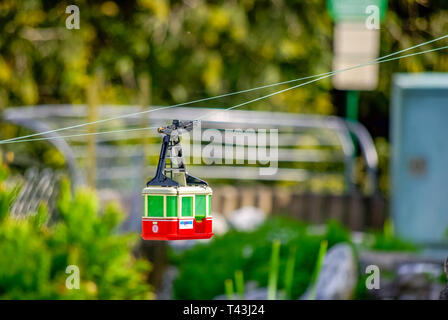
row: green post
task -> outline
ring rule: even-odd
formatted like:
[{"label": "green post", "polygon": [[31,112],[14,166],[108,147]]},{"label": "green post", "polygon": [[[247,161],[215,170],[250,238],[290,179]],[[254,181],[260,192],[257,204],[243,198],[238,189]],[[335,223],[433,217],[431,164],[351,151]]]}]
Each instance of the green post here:
[{"label": "green post", "polygon": [[[350,90],[346,92],[346,120],[354,122],[358,122],[359,99],[359,92],[357,91]],[[356,156],[357,152],[356,138],[352,135],[353,146],[354,146],[353,152],[353,156]]]},{"label": "green post", "polygon": [[347,120],[354,121],[354,122],[358,121],[358,114],[359,96],[359,92],[350,90],[351,91],[347,91],[346,96],[346,116]]},{"label": "green post", "polygon": [[[346,93],[346,118],[348,121],[357,122],[358,120],[359,98],[359,91],[349,90]],[[353,143],[353,151],[350,168],[353,168],[355,158],[357,154],[357,141],[355,136],[351,134],[351,139]],[[351,176],[353,173],[352,169],[350,169],[349,174],[346,178],[346,181],[349,192],[353,186],[351,182]]]}]

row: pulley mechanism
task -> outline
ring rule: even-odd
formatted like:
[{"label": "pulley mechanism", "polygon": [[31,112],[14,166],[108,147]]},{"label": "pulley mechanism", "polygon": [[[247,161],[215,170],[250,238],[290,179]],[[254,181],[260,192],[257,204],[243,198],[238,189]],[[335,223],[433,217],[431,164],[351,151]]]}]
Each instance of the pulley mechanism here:
[{"label": "pulley mechanism", "polygon": [[[181,186],[204,185],[209,185],[204,181],[187,173],[183,155],[182,147],[179,138],[183,133],[191,131],[193,128],[193,121],[185,121],[173,120],[172,124],[167,126],[158,128],[158,132],[164,134],[160,154],[159,160],[155,177],[147,183],[147,186]],[[167,167],[167,159],[169,159],[169,167]]]}]

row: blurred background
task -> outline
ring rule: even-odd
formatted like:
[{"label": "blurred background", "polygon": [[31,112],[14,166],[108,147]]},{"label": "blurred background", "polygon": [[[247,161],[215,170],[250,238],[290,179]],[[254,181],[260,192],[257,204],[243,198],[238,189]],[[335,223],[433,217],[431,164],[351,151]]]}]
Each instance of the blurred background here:
[{"label": "blurred background", "polygon": [[[49,139],[0,145],[0,299],[338,299],[437,299],[447,282],[442,263],[448,255],[448,207],[446,186],[448,153],[446,121],[448,117],[448,50],[439,50],[338,74],[212,117],[206,115],[297,84],[296,82],[174,108],[124,117],[120,116],[350,67],[448,34],[448,3],[441,0],[337,0],[303,1],[271,0],[213,1],[191,0],[82,1],[4,0],[0,4],[0,136],[2,140],[114,117],[115,120],[34,137]],[[161,126],[173,119],[192,120],[204,116],[201,129],[279,129],[278,172],[271,176],[259,176],[258,165],[250,164],[246,155],[243,164],[216,163],[208,166],[206,159],[188,167],[192,174],[208,181],[214,191],[212,203],[215,237],[209,241],[140,241],[142,208],[141,189],[156,170],[161,138],[151,129],[86,136],[82,134]],[[77,265],[80,270],[80,290],[70,290],[66,285],[66,266]],[[73,11],[65,11],[70,4],[79,7],[79,29],[66,27]],[[381,272],[379,288],[368,288],[370,269],[374,264]],[[403,54],[439,48],[448,44],[445,38]],[[191,143],[209,143],[205,137]]]}]

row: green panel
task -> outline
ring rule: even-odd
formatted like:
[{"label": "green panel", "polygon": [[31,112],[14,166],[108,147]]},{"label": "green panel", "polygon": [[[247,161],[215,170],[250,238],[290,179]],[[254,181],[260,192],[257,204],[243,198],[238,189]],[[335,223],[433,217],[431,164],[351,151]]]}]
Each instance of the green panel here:
[{"label": "green panel", "polygon": [[208,207],[209,211],[208,209],[209,213],[209,217],[210,216],[212,215],[211,206],[211,195],[208,195],[209,199],[208,204],[209,209]]},{"label": "green panel", "polygon": [[148,196],[148,217],[163,217],[164,205],[163,200],[163,196]]},{"label": "green panel", "polygon": [[196,195],[195,202],[195,217],[200,219],[205,217],[206,215],[206,195]]},{"label": "green panel", "polygon": [[177,213],[178,209],[177,202],[178,199],[177,196],[167,196],[167,217],[177,217]]},{"label": "green panel", "polygon": [[192,217],[193,215],[193,197],[182,197],[182,217]]}]

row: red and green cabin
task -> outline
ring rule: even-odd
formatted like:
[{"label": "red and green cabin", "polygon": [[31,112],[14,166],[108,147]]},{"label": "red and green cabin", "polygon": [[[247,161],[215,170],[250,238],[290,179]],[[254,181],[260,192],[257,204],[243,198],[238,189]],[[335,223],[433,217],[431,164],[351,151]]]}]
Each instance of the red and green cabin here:
[{"label": "red and green cabin", "polygon": [[207,239],[213,236],[212,230],[211,201],[212,189],[208,186],[185,186],[173,187],[151,186],[144,188],[142,192],[143,198],[142,237],[146,240],[168,240],[191,239]]}]

